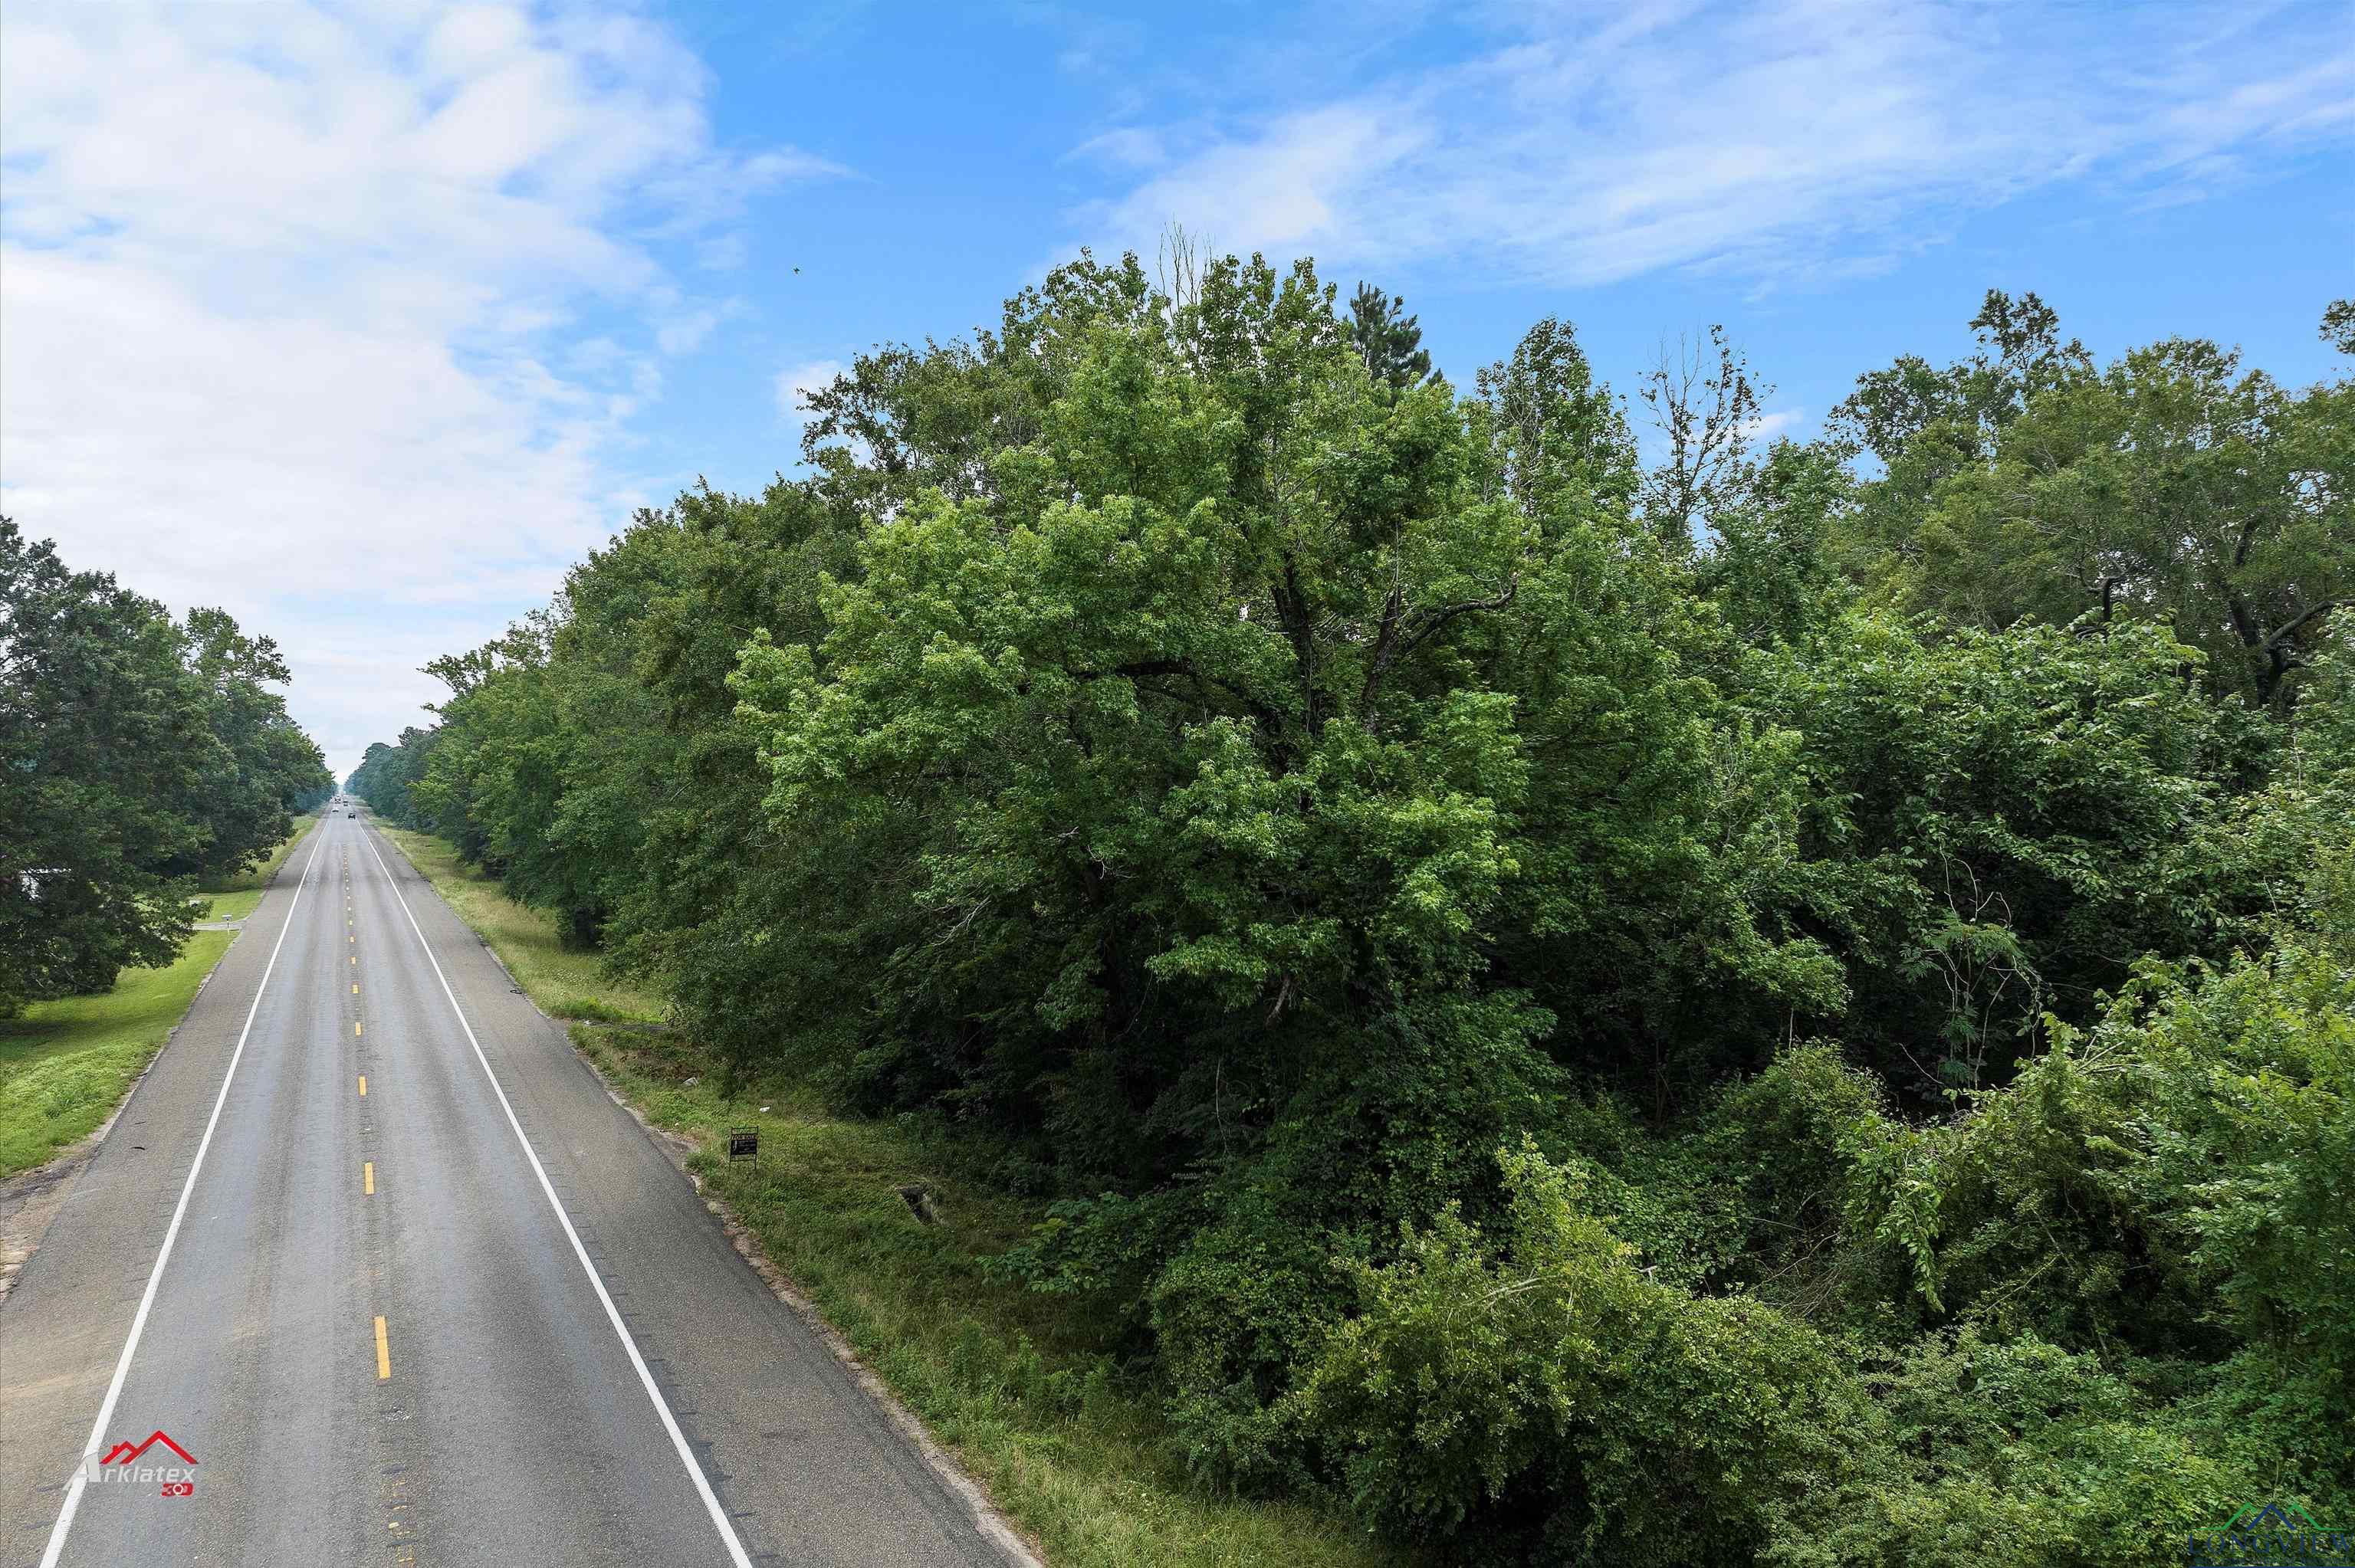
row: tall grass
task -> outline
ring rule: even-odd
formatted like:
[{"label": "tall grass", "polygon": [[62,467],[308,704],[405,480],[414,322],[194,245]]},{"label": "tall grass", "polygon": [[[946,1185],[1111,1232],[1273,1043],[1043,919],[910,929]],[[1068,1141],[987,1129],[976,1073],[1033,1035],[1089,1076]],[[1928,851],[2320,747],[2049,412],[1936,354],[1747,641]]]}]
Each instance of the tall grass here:
[{"label": "tall grass", "polygon": [[478,935],[482,936],[538,1006],[553,1017],[613,1022],[660,1022],[667,1008],[661,997],[613,982],[603,974],[602,958],[595,952],[563,947],[551,917],[507,899],[495,880],[460,863],[453,845],[431,835],[387,828],[382,830]]}]

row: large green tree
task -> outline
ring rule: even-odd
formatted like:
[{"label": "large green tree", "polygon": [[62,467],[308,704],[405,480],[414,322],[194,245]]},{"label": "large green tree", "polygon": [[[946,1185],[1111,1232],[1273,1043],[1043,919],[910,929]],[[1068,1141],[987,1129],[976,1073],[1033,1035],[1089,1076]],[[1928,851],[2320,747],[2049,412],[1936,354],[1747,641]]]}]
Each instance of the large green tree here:
[{"label": "large green tree", "polygon": [[[420,821],[410,797],[412,784],[423,777],[441,733],[439,727],[404,726],[397,743],[371,742],[361,761],[346,781],[346,791],[366,802],[374,813],[393,823],[407,827],[429,826],[442,831],[440,823]],[[464,824],[454,819],[446,829],[454,836]]]},{"label": "large green tree", "polygon": [[330,782],[318,747],[287,713],[282,696],[270,688],[287,683],[292,676],[271,637],[249,637],[224,610],[192,609],[186,621],[183,658],[207,693],[210,729],[228,753],[228,768],[208,780],[186,809],[206,829],[203,851],[175,864],[174,869],[202,874],[232,874],[265,858],[291,832],[291,810]]},{"label": "large green tree", "polygon": [[27,541],[16,523],[0,518],[0,1012],[37,1000],[108,989],[123,967],[168,962],[189,927],[189,880],[199,873],[231,873],[257,861],[286,835],[289,807],[325,779],[318,749],[286,716],[282,698],[267,687],[287,678],[270,640],[248,640],[223,611],[196,610],[183,629],[158,605],[120,588],[110,574],[69,571],[48,541]]},{"label": "large green tree", "polygon": [[2030,293],[2017,302],[1993,292],[1975,323],[1989,351],[1940,374],[1914,358],[1863,378],[1839,421],[1887,466],[1863,507],[1864,569],[1906,600],[1961,623],[1996,628],[2027,617],[2059,624],[2128,615],[2153,619],[2203,656],[2202,675],[2211,687],[2269,706],[2286,705],[2325,638],[2330,610],[2355,596],[2355,382],[2343,378],[2292,393],[2206,340],[2174,339],[2134,351],[2101,371],[2077,344],[2061,344],[2053,313]]}]

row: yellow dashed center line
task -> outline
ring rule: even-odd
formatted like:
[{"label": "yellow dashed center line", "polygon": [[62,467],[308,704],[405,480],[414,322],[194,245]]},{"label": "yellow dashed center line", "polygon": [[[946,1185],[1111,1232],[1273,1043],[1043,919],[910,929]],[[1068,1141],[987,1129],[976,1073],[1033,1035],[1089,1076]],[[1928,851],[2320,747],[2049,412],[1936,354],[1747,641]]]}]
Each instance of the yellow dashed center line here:
[{"label": "yellow dashed center line", "polygon": [[359,1097],[365,1097],[368,1092],[366,1075],[360,1075],[357,1080]]},{"label": "yellow dashed center line", "polygon": [[359,1037],[362,1033],[362,1026],[360,1022],[356,1021],[354,1027],[355,1037]]},{"label": "yellow dashed center line", "polygon": [[359,989],[357,982],[353,982],[351,987],[352,994],[357,995]]},{"label": "yellow dashed center line", "polygon": [[375,1182],[372,1161],[363,1163],[363,1174],[364,1195],[373,1195],[375,1189]]},{"label": "yellow dashed center line", "polygon": [[374,1330],[378,1376],[380,1381],[389,1379],[390,1370],[386,1320],[381,1315],[374,1319]]}]

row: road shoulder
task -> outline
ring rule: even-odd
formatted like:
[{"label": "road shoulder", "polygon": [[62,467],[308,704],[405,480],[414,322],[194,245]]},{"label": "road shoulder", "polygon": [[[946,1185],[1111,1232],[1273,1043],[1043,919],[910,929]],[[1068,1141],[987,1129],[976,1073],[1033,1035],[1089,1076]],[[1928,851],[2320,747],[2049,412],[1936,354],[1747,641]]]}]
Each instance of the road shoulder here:
[{"label": "road shoulder", "polygon": [[1035,1568],[1039,1560],[969,1478],[916,1422],[805,1308],[775,1288],[775,1275],[711,1204],[670,1139],[656,1136],[531,998],[494,948],[395,841],[376,838],[424,939],[602,1279],[740,1527],[780,1561]]}]

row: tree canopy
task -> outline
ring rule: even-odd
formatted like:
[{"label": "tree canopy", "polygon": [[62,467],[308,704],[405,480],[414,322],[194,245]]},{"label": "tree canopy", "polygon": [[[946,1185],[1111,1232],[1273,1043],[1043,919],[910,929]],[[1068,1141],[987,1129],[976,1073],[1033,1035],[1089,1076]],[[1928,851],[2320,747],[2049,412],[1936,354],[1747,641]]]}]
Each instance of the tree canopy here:
[{"label": "tree canopy", "polygon": [[291,830],[291,810],[319,800],[333,785],[317,747],[289,716],[276,691],[289,675],[272,639],[248,637],[225,611],[199,608],[177,623],[159,605],[120,588],[110,574],[69,570],[49,541],[28,541],[15,522],[0,518],[0,1016],[33,1001],[109,990],[122,968],[170,962],[190,927],[189,890],[197,877],[229,874],[262,861]]},{"label": "tree canopy", "polygon": [[2342,1253],[2355,1143],[2355,661],[2347,643],[2349,381],[2286,391],[2212,344],[2170,340],[2100,367],[2035,294],[1987,296],[1973,358],[1870,372],[1822,440],[1759,442],[1750,372],[1723,335],[1648,382],[1669,450],[1652,464],[1568,323],[1548,318],[1464,387],[1425,372],[1397,301],[1362,288],[1346,315],[1311,266],[1206,259],[1166,291],[1135,261],[1081,259],[1009,301],[999,327],[961,343],[879,348],[812,398],[805,477],[645,511],[506,638],[430,666],[450,689],[433,724],[372,749],[350,785],[388,816],[437,832],[676,1005],[677,1021],[746,1080],[790,1071],[856,1110],[929,1118],[981,1146],[1051,1217],[995,1266],[1034,1288],[1094,1302],[1204,1484],[1320,1494],[1391,1536],[1476,1562],[2126,1563],[2262,1495],[2348,1514],[2354,1402]]},{"label": "tree canopy", "polygon": [[2284,704],[2329,634],[2328,616],[2355,599],[2355,388],[2347,379],[2290,392],[2211,342],[2177,339],[2147,346],[2098,370],[2080,345],[2058,344],[2056,318],[2032,293],[2016,303],[1994,291],[1975,324],[1992,352],[1937,374],[1916,359],[1867,377],[1841,412],[1848,428],[1889,470],[1866,491],[1870,572],[1902,600],[1958,623],[1998,629],[2027,618],[2063,625],[2089,612],[2105,620],[2128,608],[2204,654],[2203,679],[2265,705]]}]

